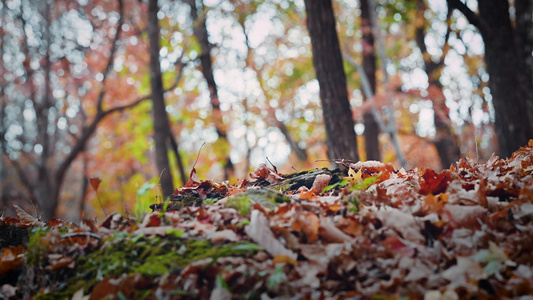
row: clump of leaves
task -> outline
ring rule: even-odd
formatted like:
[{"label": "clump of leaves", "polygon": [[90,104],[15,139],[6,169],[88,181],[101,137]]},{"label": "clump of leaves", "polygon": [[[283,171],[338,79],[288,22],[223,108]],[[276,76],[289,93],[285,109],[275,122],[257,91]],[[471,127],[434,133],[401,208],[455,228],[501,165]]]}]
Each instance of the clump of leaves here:
[{"label": "clump of leaves", "polygon": [[[258,175],[264,184],[244,192],[242,187],[228,187],[224,204],[184,206],[170,212],[161,204],[163,211],[150,213],[138,223],[116,214],[109,215],[100,225],[86,221],[83,226],[61,226],[61,222],[44,223],[19,209],[17,219],[0,218],[0,225],[35,228],[27,247],[26,260],[21,267],[28,271],[13,285],[15,298],[70,298],[74,293],[78,298],[90,293],[93,298],[135,298],[180,295],[193,298],[227,297],[238,298],[276,298],[300,296],[329,295],[334,298],[443,298],[490,298],[494,296],[510,299],[533,293],[533,264],[531,259],[533,232],[533,192],[531,175],[533,168],[533,140],[505,161],[494,156],[483,165],[463,158],[454,166],[439,173],[422,169],[395,171],[390,165],[377,162],[348,162],[349,176],[342,180],[321,171],[302,174],[301,187],[280,193],[270,189],[286,182],[269,183],[266,179],[273,171],[263,169]],[[12,249],[2,249],[1,260],[6,259]]]}]

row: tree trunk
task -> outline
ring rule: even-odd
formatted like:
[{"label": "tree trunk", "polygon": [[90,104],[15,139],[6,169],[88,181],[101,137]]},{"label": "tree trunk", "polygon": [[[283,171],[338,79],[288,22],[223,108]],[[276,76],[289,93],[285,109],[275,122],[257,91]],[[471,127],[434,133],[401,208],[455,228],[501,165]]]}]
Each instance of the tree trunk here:
[{"label": "tree trunk", "polygon": [[[370,12],[367,0],[361,0],[361,25],[362,33],[363,55],[363,68],[371,87],[372,92],[375,96],[376,86],[376,50],[374,44],[374,39],[370,17]],[[377,123],[371,112],[369,111],[363,115],[365,128],[364,132],[366,159],[369,160],[380,160],[379,138],[379,128]],[[364,97],[364,101],[371,100]]]},{"label": "tree trunk", "polygon": [[320,95],[326,130],[328,153],[329,159],[338,159],[359,160],[356,137],[354,129],[354,123],[348,98],[346,80],[338,38],[335,26],[335,19],[331,0],[305,0],[305,5],[307,16],[307,25],[311,40],[313,51],[313,61],[320,88]]},{"label": "tree trunk", "polygon": [[159,43],[160,37],[160,33],[157,15],[159,9],[157,0],[150,0],[148,11],[148,27],[150,50],[150,70],[153,108],[154,136],[156,160],[156,164],[159,171],[160,179],[163,195],[165,199],[173,193],[174,189],[171,171],[168,156],[168,146],[167,141],[170,129],[168,118],[165,107],[164,95],[159,57],[160,47]]},{"label": "tree trunk", "polygon": [[527,111],[527,101],[531,102],[533,91],[532,85],[527,79],[519,57],[520,53],[517,48],[515,39],[516,33],[511,24],[509,13],[509,4],[507,0],[478,0],[479,15],[470,10],[461,0],[447,0],[449,9],[459,9],[471,23],[479,29],[485,45],[485,61],[490,78],[489,82],[495,114],[495,129],[499,143],[499,154],[504,157],[508,157],[515,151],[526,144],[532,136],[533,129]]},{"label": "tree trunk", "polygon": [[525,66],[523,69],[527,74],[530,84],[533,84],[533,13],[533,0],[515,0],[516,16],[516,37],[519,56],[522,61],[521,63]]},{"label": "tree trunk", "polygon": [[510,6],[506,0],[480,0],[478,3],[480,16],[487,26],[488,31],[481,31],[485,45],[485,59],[490,77],[489,85],[493,99],[493,103],[495,110],[495,127],[500,147],[500,154],[504,157],[508,157],[515,151],[527,144],[528,140],[533,137],[527,110],[526,99],[531,99],[532,89],[526,78],[519,60],[519,53],[515,43],[513,30],[508,12]]},{"label": "tree trunk", "polygon": [[51,1],[45,1],[45,11],[43,16],[45,20],[44,37],[46,44],[46,51],[44,59],[44,95],[40,102],[36,101],[35,106],[38,136],[37,141],[41,144],[42,148],[38,165],[36,191],[39,202],[39,206],[42,211],[43,217],[46,220],[55,216],[56,211],[58,204],[58,193],[55,192],[55,188],[58,184],[51,175],[49,169],[49,161],[51,153],[50,144],[50,136],[48,131],[48,127],[50,123],[49,118],[49,111],[54,105],[51,100],[51,84],[50,79],[51,65],[50,50],[51,38],[50,34],[51,14]]},{"label": "tree trunk", "polygon": [[[0,76],[0,206],[5,207],[8,201],[7,196],[5,192],[5,184],[6,169],[4,163],[4,156],[7,155],[7,148],[5,134],[7,130],[7,126],[5,125],[4,120],[7,116],[5,112],[5,108],[7,104],[7,100],[5,94],[5,90],[8,85],[4,77],[5,76]],[[0,34],[0,57],[4,57],[4,49],[5,33],[3,30]],[[5,69],[4,64],[0,64],[0,74],[5,74]],[[5,16],[5,9],[2,9],[0,16],[0,20],[4,20]],[[3,8],[6,4],[6,0],[1,1]]]},{"label": "tree trunk", "polygon": [[198,8],[196,4],[196,0],[185,0],[189,5],[191,9],[191,15],[193,22],[193,30],[201,49],[201,52],[199,57],[201,62],[201,71],[207,83],[210,94],[210,101],[212,108],[212,115],[213,123],[219,138],[219,140],[222,144],[223,152],[221,153],[224,157],[224,171],[225,179],[228,179],[234,175],[234,166],[229,156],[230,152],[229,142],[227,138],[227,130],[224,124],[218,95],[218,91],[213,72],[211,52],[211,45],[208,39],[208,33],[206,23],[205,16],[199,17],[198,12]]},{"label": "tree trunk", "polygon": [[425,71],[428,77],[428,92],[433,105],[434,115],[434,124],[436,131],[435,137],[432,141],[436,148],[439,156],[442,168],[448,168],[460,158],[460,150],[458,145],[457,136],[455,135],[451,126],[452,122],[449,116],[449,109],[445,103],[445,97],[442,91],[443,87],[439,80],[440,78],[444,62],[450,29],[446,32],[445,41],[442,57],[436,63],[428,52],[425,43],[427,21],[423,14],[427,8],[427,3],[423,0],[417,0],[417,16],[416,41],[423,58]]},{"label": "tree trunk", "polygon": [[527,106],[529,119],[531,123],[530,126],[533,133],[533,53],[533,9],[533,0],[515,0],[516,16],[516,20],[515,24],[516,32],[516,40],[520,62],[520,66],[525,66],[521,69],[525,72],[525,75],[531,88],[528,93]]}]

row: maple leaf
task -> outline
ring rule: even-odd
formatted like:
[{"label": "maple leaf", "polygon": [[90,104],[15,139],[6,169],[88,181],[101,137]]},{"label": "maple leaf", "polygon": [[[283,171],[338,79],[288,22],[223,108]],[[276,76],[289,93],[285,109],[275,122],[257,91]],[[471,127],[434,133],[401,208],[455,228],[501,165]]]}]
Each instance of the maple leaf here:
[{"label": "maple leaf", "polygon": [[445,192],[449,182],[451,181],[451,173],[449,170],[445,170],[441,171],[438,175],[434,170],[430,169],[426,169],[421,177],[423,180],[419,179],[420,183],[420,192],[422,195],[426,195],[430,193],[436,195]]},{"label": "maple leaf", "polygon": [[345,177],[343,178],[352,182],[352,184],[356,184],[361,182],[362,180],[362,170],[360,169],[356,172],[351,168],[349,168],[348,173],[349,177]]}]

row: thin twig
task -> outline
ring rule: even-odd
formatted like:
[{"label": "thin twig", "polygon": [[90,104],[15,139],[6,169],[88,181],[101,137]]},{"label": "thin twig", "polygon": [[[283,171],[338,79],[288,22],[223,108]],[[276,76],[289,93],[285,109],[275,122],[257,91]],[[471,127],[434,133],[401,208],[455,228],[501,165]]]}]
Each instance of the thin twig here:
[{"label": "thin twig", "polygon": [[60,237],[65,238],[67,238],[83,236],[88,236],[97,239],[101,240],[101,236],[98,234],[90,232],[73,232],[75,233],[70,233],[64,234]]}]

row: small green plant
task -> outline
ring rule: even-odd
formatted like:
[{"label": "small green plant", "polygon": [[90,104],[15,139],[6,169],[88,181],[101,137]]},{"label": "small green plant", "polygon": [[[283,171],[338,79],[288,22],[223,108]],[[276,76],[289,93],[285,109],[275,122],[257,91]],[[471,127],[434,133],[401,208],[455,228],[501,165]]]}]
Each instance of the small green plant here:
[{"label": "small green plant", "polygon": [[366,190],[373,184],[379,181],[379,176],[371,176],[373,177],[368,177],[363,180],[363,182],[356,184],[353,185],[350,189],[350,191],[361,190]]},{"label": "small green plant", "polygon": [[217,198],[206,198],[206,199],[202,201],[206,204],[212,205],[216,203],[219,199]]},{"label": "small green plant", "polygon": [[346,187],[349,183],[349,181],[347,180],[343,180],[338,182],[337,182],[333,184],[327,186],[323,189],[322,193],[325,193],[331,190],[339,188],[339,189],[342,188]]},{"label": "small green plant", "polygon": [[[379,181],[379,176],[371,176],[373,177],[368,177],[363,180],[362,182],[354,184],[354,185],[349,188],[350,193],[351,192],[358,191],[364,191],[368,189],[371,185]],[[348,196],[347,200],[350,205],[350,209],[351,213],[355,214],[359,212],[359,206],[360,202],[358,196],[353,193]]]},{"label": "small green plant", "polygon": [[151,199],[148,197],[146,197],[146,195],[150,190],[156,186],[156,184],[148,182],[145,182],[137,191],[136,200],[135,204],[134,211],[136,217],[143,217],[146,213],[148,210],[151,203]]}]

